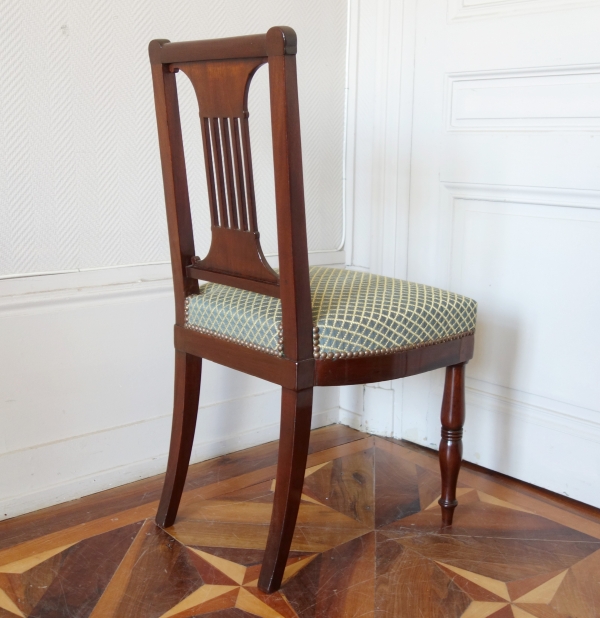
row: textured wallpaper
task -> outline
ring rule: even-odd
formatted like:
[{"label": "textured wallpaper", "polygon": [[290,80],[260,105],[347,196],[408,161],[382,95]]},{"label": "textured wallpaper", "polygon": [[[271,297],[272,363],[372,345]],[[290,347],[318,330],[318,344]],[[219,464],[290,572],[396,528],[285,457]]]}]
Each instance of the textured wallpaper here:
[{"label": "textured wallpaper", "polygon": [[[347,0],[7,0],[0,0],[2,79],[0,83],[0,275],[28,273],[165,261],[169,259],[163,194],[147,47],[152,37],[185,40],[265,32],[272,25],[291,25],[298,33],[298,66],[309,249],[316,250],[336,249],[342,237],[342,168]],[[259,69],[250,92],[250,125],[261,236],[265,253],[276,252],[271,139],[269,124],[267,67]],[[179,73],[183,127],[198,254],[207,249],[209,240],[207,197],[196,103],[190,83]]]}]

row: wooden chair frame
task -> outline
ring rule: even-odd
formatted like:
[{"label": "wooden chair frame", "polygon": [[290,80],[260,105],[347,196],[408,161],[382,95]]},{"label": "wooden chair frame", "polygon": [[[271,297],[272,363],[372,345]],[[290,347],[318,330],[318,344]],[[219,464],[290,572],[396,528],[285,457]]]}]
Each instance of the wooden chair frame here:
[{"label": "wooden chair frame", "polygon": [[[474,335],[391,354],[335,359],[315,360],[305,214],[296,67],[296,34],[290,27],[273,27],[265,34],[213,40],[175,43],[156,39],[149,44],[165,194],[175,297],[175,387],[173,424],[167,472],[156,521],[162,527],[171,526],[175,520],[189,464],[198,410],[202,359],[207,359],[282,386],[280,442],[273,513],[258,587],[271,593],[280,587],[292,540],[301,496],[309,442],[314,386],[348,385],[392,380],[447,366],[442,412],[442,438],[440,446],[443,525],[451,525],[456,499],[456,486],[462,453],[462,428],[464,421],[464,366],[473,355]],[[278,356],[186,328],[186,298],[198,292],[198,279],[229,285],[279,298],[282,306],[283,356]],[[260,247],[254,197],[248,126],[247,94],[254,71],[267,62],[269,71],[279,260],[279,275],[268,266]],[[200,260],[195,253],[175,72],[182,70],[191,80],[198,98],[204,147],[212,226],[212,242],[208,255]]]}]

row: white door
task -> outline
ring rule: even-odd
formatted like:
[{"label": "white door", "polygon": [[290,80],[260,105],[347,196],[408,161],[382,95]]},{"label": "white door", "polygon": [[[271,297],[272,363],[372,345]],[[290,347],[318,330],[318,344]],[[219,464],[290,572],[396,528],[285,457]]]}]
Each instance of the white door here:
[{"label": "white door", "polygon": [[[468,367],[468,403],[465,442],[466,459],[600,507],[600,36],[600,2],[575,0],[420,0],[417,5],[407,278],[467,294],[479,302],[475,357]],[[439,411],[443,372],[404,380],[402,395],[402,437],[430,446],[439,442]]]}]

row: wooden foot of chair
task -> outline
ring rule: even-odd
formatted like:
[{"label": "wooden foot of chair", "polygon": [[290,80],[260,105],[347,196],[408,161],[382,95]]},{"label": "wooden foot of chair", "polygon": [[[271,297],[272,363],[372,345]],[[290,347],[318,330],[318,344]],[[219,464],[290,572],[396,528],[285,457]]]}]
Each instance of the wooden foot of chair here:
[{"label": "wooden foot of chair", "polygon": [[175,520],[185,483],[192,449],[198,410],[201,375],[201,358],[175,350],[175,369],[174,406],[170,447],[167,470],[161,498],[156,518],[156,524],[162,528],[172,526]]},{"label": "wooden foot of chair", "polygon": [[283,388],[282,394],[281,424],[276,485],[272,515],[265,553],[258,583],[258,587],[263,591],[269,593],[277,591],[281,584],[293,537],[302,492],[309,444],[312,409],[313,388],[297,392]]},{"label": "wooden foot of chair", "polygon": [[446,372],[441,418],[442,429],[439,456],[442,481],[442,490],[439,502],[442,512],[442,527],[451,526],[453,519],[454,510],[457,506],[456,493],[457,482],[462,458],[462,439],[465,416],[464,374],[465,363],[447,367]]}]

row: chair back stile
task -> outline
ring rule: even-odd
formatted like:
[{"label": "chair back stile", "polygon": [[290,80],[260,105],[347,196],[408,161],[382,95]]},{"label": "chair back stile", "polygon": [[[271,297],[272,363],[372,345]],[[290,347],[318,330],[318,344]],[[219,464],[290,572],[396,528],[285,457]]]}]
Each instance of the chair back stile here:
[{"label": "chair back stile", "polygon": [[184,153],[175,74],[169,72],[167,65],[162,64],[160,54],[162,46],[169,43],[168,40],[155,40],[150,43],[149,49],[152,71],[155,103],[165,198],[175,300],[175,314],[176,324],[184,326],[185,320],[185,298],[198,292],[198,281],[187,275],[186,268],[195,255],[195,250]]},{"label": "chair back stile", "polygon": [[[224,284],[281,298],[284,355],[293,361],[312,359],[312,322],[303,184],[296,68],[296,37],[292,28],[276,27],[266,34],[207,41],[173,43],[163,40],[151,41],[149,50],[152,69],[173,273],[177,324],[182,327],[185,322],[185,298],[198,292],[198,279]],[[253,181],[247,102],[250,82],[257,69],[268,61],[269,69],[278,242],[280,274],[274,272],[266,260],[260,244]],[[206,171],[212,235],[210,248],[203,260],[195,256],[192,224],[175,75],[180,70],[191,80],[198,100]]]}]

